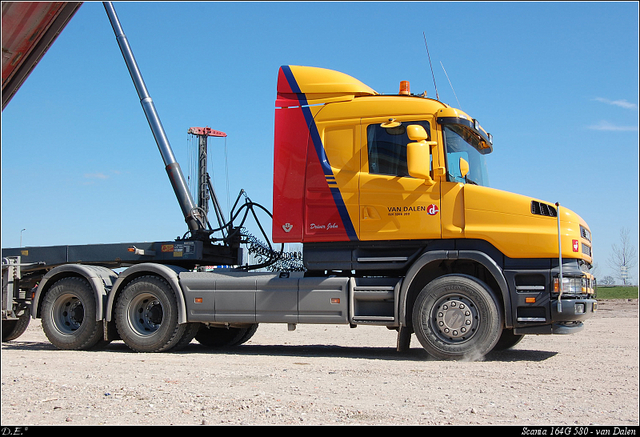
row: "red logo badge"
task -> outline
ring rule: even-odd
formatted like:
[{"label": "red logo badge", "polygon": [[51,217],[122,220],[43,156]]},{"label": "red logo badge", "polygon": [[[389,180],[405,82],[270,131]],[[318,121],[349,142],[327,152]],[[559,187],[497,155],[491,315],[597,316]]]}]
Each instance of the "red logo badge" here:
[{"label": "red logo badge", "polygon": [[574,239],[573,241],[572,239],[572,244],[573,252],[578,252],[579,250],[579,241]]},{"label": "red logo badge", "polygon": [[427,213],[430,215],[434,215],[438,214],[439,210],[438,206],[435,204],[431,204],[427,209]]}]

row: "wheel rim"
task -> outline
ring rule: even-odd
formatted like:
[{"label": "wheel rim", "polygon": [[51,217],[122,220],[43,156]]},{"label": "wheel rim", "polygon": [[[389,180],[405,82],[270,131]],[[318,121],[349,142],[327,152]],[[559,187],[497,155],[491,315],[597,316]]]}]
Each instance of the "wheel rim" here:
[{"label": "wheel rim", "polygon": [[82,302],[77,296],[70,294],[63,294],[55,302],[52,308],[52,318],[57,329],[64,334],[72,334],[81,327],[84,317],[84,307]]},{"label": "wheel rim", "polygon": [[476,305],[473,301],[463,296],[457,295],[447,295],[439,300],[433,308],[430,319],[433,332],[442,340],[448,343],[461,343],[467,341],[475,335],[478,326],[480,322]]},{"label": "wheel rim", "polygon": [[156,296],[150,293],[144,293],[137,296],[130,302],[127,313],[130,326],[137,334],[143,336],[150,335],[159,329],[162,323],[163,315],[163,310],[162,305]]}]

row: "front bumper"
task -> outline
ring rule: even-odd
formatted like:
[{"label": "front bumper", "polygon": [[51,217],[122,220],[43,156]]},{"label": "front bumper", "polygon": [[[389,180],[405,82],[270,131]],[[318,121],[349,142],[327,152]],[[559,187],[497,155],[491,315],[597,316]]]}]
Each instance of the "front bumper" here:
[{"label": "front bumper", "polygon": [[543,310],[542,307],[538,307],[539,312],[533,314],[523,311],[519,312],[520,315],[532,315],[535,317],[517,317],[517,326],[514,326],[514,334],[569,334],[577,332],[583,329],[583,324],[582,322],[592,317],[597,309],[597,300],[590,298],[571,298],[565,297],[559,301],[556,299],[548,302],[548,307]]},{"label": "front bumper", "polygon": [[597,309],[597,301],[594,299],[571,299],[569,300],[562,300],[552,304],[552,317],[555,323],[552,324],[552,334],[571,334],[582,330],[584,326],[582,321],[592,317]]},{"label": "front bumper", "polygon": [[560,300],[560,303],[557,300],[550,303],[551,307],[552,322],[576,322],[585,320],[593,316],[597,308],[597,301],[594,299],[583,298],[575,299],[569,299],[565,298]]}]

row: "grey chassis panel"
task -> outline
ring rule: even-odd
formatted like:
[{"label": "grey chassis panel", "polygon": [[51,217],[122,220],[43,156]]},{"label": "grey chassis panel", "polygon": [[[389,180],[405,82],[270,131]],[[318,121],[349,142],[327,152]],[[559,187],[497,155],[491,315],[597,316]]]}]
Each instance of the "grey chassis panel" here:
[{"label": "grey chassis panel", "polygon": [[189,321],[217,323],[295,323],[348,324],[348,309],[349,278],[339,277],[304,277],[294,274],[282,276],[276,273],[218,272],[182,272],[179,277],[185,296]]}]

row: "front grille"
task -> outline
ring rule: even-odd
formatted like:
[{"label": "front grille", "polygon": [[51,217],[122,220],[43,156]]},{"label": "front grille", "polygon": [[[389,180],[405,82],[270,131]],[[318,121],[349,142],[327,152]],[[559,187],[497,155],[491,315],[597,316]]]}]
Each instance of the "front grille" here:
[{"label": "front grille", "polygon": [[591,242],[591,235],[590,231],[581,225],[580,226],[580,231],[582,238],[586,239],[587,241]]},{"label": "front grille", "polygon": [[590,257],[592,256],[591,253],[591,247],[583,243],[582,246],[582,253]]},{"label": "front grille", "polygon": [[557,213],[556,208],[550,205],[541,202],[535,201],[531,201],[531,213],[533,214],[551,217],[557,217]]}]

